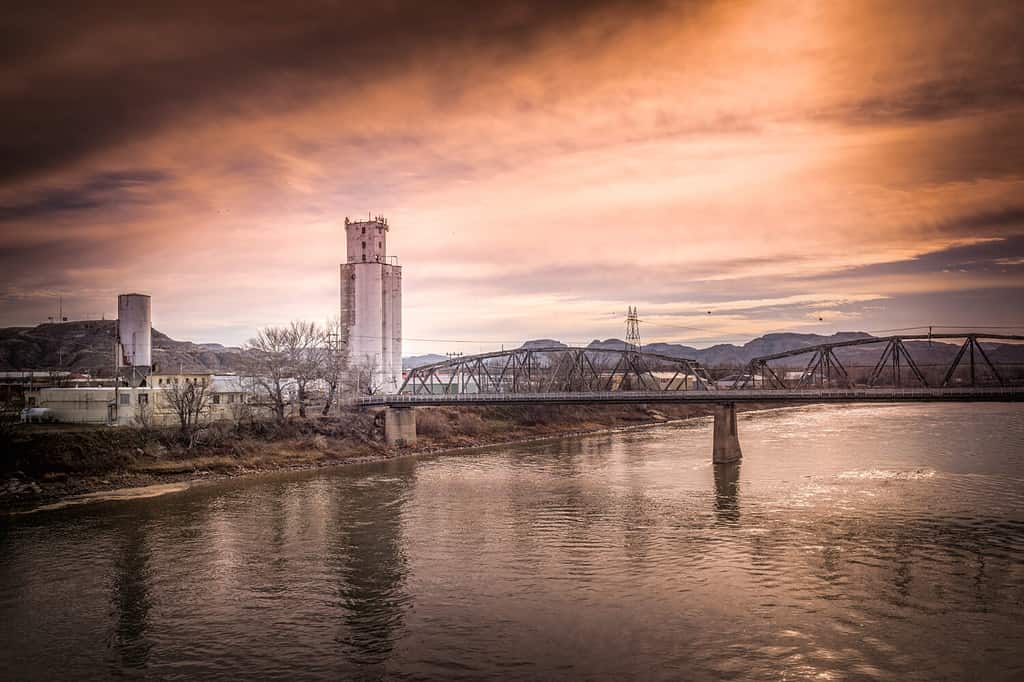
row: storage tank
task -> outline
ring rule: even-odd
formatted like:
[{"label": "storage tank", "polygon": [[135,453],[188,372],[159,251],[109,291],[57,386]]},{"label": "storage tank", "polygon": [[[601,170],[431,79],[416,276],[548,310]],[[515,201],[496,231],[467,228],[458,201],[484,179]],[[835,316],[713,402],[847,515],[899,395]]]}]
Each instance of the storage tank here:
[{"label": "storage tank", "polygon": [[117,325],[118,359],[118,367],[150,367],[152,363],[151,350],[152,339],[151,330],[151,296],[133,293],[118,295],[118,321]]}]

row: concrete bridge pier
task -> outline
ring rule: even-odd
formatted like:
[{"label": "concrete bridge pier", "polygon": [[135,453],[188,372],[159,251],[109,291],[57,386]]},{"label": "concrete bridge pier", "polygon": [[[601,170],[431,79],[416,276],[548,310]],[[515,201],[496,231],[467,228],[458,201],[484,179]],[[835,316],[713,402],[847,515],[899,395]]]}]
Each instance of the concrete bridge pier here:
[{"label": "concrete bridge pier", "polygon": [[715,406],[714,416],[713,447],[713,462],[717,464],[736,462],[740,460],[742,456],[737,430],[735,403],[724,403]]},{"label": "concrete bridge pier", "polygon": [[385,413],[385,439],[388,446],[405,447],[416,444],[416,429],[415,408],[409,407],[387,407]]}]

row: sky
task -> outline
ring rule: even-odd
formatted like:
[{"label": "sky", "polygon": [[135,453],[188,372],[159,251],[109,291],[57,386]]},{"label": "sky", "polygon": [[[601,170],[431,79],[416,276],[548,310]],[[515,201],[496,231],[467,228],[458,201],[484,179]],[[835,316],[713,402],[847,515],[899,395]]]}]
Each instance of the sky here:
[{"label": "sky", "polygon": [[240,345],[264,326],[336,316],[346,216],[384,215],[390,223],[389,252],[403,265],[405,354],[489,350],[539,337],[575,342],[623,336],[626,307],[639,307],[642,339],[704,345],[746,341],[765,332],[876,331],[922,325],[1024,328],[1024,5],[1015,1],[910,2],[657,2],[601,0],[302,2],[57,3],[35,0],[6,7],[0,35],[0,326],[33,325],[62,310],[71,319],[113,318],[117,293],[150,293],[155,327],[177,339]]}]

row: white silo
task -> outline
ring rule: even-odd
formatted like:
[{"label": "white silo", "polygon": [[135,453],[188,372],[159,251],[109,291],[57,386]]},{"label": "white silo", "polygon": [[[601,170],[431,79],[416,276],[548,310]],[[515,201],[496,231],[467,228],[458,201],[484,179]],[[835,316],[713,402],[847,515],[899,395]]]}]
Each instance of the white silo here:
[{"label": "white silo", "polygon": [[370,371],[369,381],[378,392],[396,393],[402,381],[402,340],[401,267],[387,256],[387,235],[389,228],[388,221],[381,216],[363,221],[352,221],[345,219],[347,262],[340,265],[340,289],[342,333],[340,341],[347,349],[349,369],[363,368]]},{"label": "white silo", "polygon": [[118,366],[128,368],[148,368],[152,365],[151,296],[133,293],[118,295],[118,315],[117,330]]}]

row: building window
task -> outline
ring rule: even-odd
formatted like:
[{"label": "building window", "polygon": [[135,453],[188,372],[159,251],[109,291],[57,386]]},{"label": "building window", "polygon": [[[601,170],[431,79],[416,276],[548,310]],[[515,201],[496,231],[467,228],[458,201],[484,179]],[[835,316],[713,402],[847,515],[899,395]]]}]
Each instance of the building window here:
[{"label": "building window", "polygon": [[219,405],[221,401],[220,402],[220,397],[222,397],[218,394],[214,394],[212,397],[212,403],[216,405]]},{"label": "building window", "polygon": [[119,403],[126,406],[130,404],[130,394],[126,393],[121,393],[119,399]]},{"label": "building window", "polygon": [[365,226],[361,228],[361,233],[364,234],[366,233],[366,229]]},{"label": "building window", "polygon": [[138,396],[138,404],[141,406],[148,405],[148,394],[140,393]]}]

